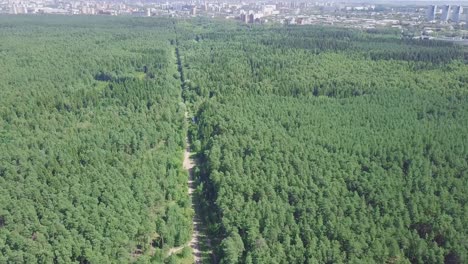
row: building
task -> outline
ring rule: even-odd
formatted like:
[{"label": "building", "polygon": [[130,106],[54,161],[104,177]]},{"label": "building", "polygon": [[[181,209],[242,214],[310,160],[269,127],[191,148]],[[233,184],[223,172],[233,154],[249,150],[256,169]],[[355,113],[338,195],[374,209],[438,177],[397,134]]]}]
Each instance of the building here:
[{"label": "building", "polygon": [[245,23],[248,23],[249,21],[249,15],[243,10],[241,10],[240,13],[240,20]]},{"label": "building", "polygon": [[267,16],[272,15],[276,9],[276,5],[264,5],[262,8],[263,14]]},{"label": "building", "polygon": [[86,6],[82,6],[81,9],[81,14],[92,15],[96,15],[97,13],[97,12],[95,7]]},{"label": "building", "polygon": [[443,22],[448,22],[450,18],[451,9],[451,5],[445,5],[440,9],[442,9],[441,20]]},{"label": "building", "polygon": [[435,21],[436,17],[437,6],[436,5],[433,5],[429,6],[429,7],[427,11],[427,21]]},{"label": "building", "polygon": [[13,5],[10,10],[10,13],[13,14],[28,14],[28,8],[25,6],[24,5],[22,6]]},{"label": "building", "polygon": [[12,14],[16,14],[14,15],[18,14],[18,11],[16,5],[13,5],[10,10],[11,15]]},{"label": "building", "polygon": [[249,23],[253,24],[255,21],[255,17],[254,13],[250,13],[248,17],[248,23]]},{"label": "building", "polygon": [[463,9],[463,7],[461,6],[455,6],[453,10],[452,17],[452,21],[456,23],[460,23],[462,19]]}]

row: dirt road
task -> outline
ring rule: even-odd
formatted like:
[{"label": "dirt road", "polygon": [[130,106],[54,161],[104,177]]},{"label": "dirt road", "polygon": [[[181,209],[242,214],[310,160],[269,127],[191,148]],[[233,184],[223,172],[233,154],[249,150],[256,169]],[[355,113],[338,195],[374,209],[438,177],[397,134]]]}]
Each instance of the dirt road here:
[{"label": "dirt road", "polygon": [[200,237],[200,231],[201,225],[199,216],[197,206],[194,202],[194,198],[195,186],[193,174],[193,169],[195,166],[195,160],[191,156],[190,144],[188,138],[186,139],[187,145],[184,154],[184,158],[183,165],[184,169],[188,170],[189,174],[188,183],[188,193],[192,201],[192,208],[194,209],[195,213],[193,220],[193,225],[194,229],[192,235],[191,241],[190,242],[190,246],[192,250],[194,258],[194,263],[199,264],[197,263],[202,263],[201,258],[200,243],[199,245]]}]

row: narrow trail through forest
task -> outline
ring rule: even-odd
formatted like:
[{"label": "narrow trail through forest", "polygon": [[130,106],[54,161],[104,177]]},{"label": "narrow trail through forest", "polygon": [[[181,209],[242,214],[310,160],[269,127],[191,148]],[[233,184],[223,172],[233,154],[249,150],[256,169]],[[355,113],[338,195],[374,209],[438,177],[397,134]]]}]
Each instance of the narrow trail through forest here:
[{"label": "narrow trail through forest", "polygon": [[194,217],[192,221],[193,226],[193,230],[192,237],[190,242],[190,246],[192,250],[194,258],[194,263],[202,263],[201,258],[200,241],[200,237],[201,231],[200,233],[201,224],[199,215],[199,211],[195,202],[194,195],[196,188],[193,175],[193,169],[195,166],[195,160],[191,158],[190,145],[188,138],[186,138],[186,148],[184,153],[184,157],[183,166],[188,172],[189,176],[188,181],[188,193],[191,199],[192,203],[192,208],[194,209],[195,213]]},{"label": "narrow trail through forest", "polygon": [[[177,254],[181,252],[185,246],[191,246],[192,252],[194,259],[194,263],[198,264],[204,262],[203,260],[207,256],[203,257],[204,253],[212,254],[212,251],[207,251],[201,247],[202,243],[206,247],[211,248],[211,243],[209,239],[206,235],[206,231],[203,226],[200,215],[200,208],[197,199],[195,189],[196,191],[196,184],[194,178],[194,173],[193,171],[196,166],[196,159],[192,158],[191,146],[188,137],[186,137],[186,147],[184,151],[183,168],[188,171],[188,194],[190,197],[192,209],[194,210],[194,216],[192,220],[193,228],[191,239],[188,244],[179,247],[171,248],[168,253],[168,257],[173,254]],[[188,121],[188,112],[185,113],[187,119]]]},{"label": "narrow trail through forest", "polygon": [[[192,220],[193,228],[192,236],[189,245],[191,247],[194,260],[194,263],[199,264],[205,262],[204,259],[209,261],[210,257],[212,255],[210,239],[206,235],[206,230],[201,220],[201,210],[196,193],[196,185],[194,177],[194,169],[196,166],[197,161],[192,157],[190,140],[187,134],[186,141],[186,147],[184,153],[183,168],[188,171],[188,194],[190,197],[192,209],[194,210],[194,216]],[[183,95],[184,85],[184,76],[181,59],[178,47],[178,40],[175,40],[176,45],[175,52],[177,63],[177,67],[180,77],[182,95]],[[185,122],[189,123],[191,119],[187,110],[185,113]],[[170,254],[179,252],[183,247],[178,248],[174,248]],[[182,96],[184,104],[185,100]]]}]

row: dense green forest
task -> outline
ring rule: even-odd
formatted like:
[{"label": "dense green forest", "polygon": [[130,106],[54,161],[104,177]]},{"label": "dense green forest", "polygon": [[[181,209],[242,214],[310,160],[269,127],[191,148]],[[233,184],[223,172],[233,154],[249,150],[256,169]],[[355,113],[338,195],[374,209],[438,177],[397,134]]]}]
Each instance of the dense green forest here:
[{"label": "dense green forest", "polygon": [[169,40],[174,38],[173,22],[166,20],[139,20],[116,18],[75,18],[74,17],[0,17],[0,263],[124,263],[133,261],[162,263],[168,248],[182,245],[190,239],[192,214],[186,188],[186,174],[182,169],[182,151],[185,143],[184,114],[174,49]]},{"label": "dense green forest", "polygon": [[222,263],[467,263],[467,239],[468,121],[468,70],[466,50],[450,43],[404,40],[392,32],[366,32],[324,27],[271,27],[228,24],[207,26],[199,21],[195,30],[189,30],[191,26],[181,22],[178,27],[187,34],[179,46],[184,76],[184,96],[194,110],[196,122],[191,128],[192,139],[199,153],[201,164],[199,171],[200,189],[206,199],[207,216],[213,235],[219,239],[217,254]]},{"label": "dense green forest", "polygon": [[[468,52],[465,48],[444,42],[405,40],[395,31],[362,31],[330,27],[258,25],[252,26],[222,20],[106,17],[0,16],[0,263],[186,263],[191,261],[190,250],[186,247],[179,256],[167,256],[171,248],[183,246],[191,239],[193,213],[187,190],[187,174],[181,167],[187,129],[198,159],[197,178],[205,220],[209,228],[216,263],[466,263],[468,259],[468,196]],[[187,127],[184,114],[187,110],[193,122]]]}]

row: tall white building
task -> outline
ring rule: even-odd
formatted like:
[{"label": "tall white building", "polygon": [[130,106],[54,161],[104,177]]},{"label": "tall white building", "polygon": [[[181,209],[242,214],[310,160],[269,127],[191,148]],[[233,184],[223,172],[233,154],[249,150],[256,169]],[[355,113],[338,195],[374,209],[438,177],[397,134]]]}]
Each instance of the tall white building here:
[{"label": "tall white building", "polygon": [[13,14],[18,14],[18,11],[16,5],[13,5],[10,10],[10,13]]},{"label": "tall white building", "polygon": [[457,23],[461,22],[462,18],[463,11],[463,7],[461,6],[455,6],[453,10],[452,17],[452,21],[456,23]]},{"label": "tall white building", "polygon": [[450,18],[451,9],[451,5],[445,5],[443,6],[442,7],[441,21],[443,22],[448,22],[448,21]]},{"label": "tall white building", "polygon": [[429,6],[429,7],[427,11],[427,21],[434,21],[436,17],[437,6],[436,5],[433,5]]}]

